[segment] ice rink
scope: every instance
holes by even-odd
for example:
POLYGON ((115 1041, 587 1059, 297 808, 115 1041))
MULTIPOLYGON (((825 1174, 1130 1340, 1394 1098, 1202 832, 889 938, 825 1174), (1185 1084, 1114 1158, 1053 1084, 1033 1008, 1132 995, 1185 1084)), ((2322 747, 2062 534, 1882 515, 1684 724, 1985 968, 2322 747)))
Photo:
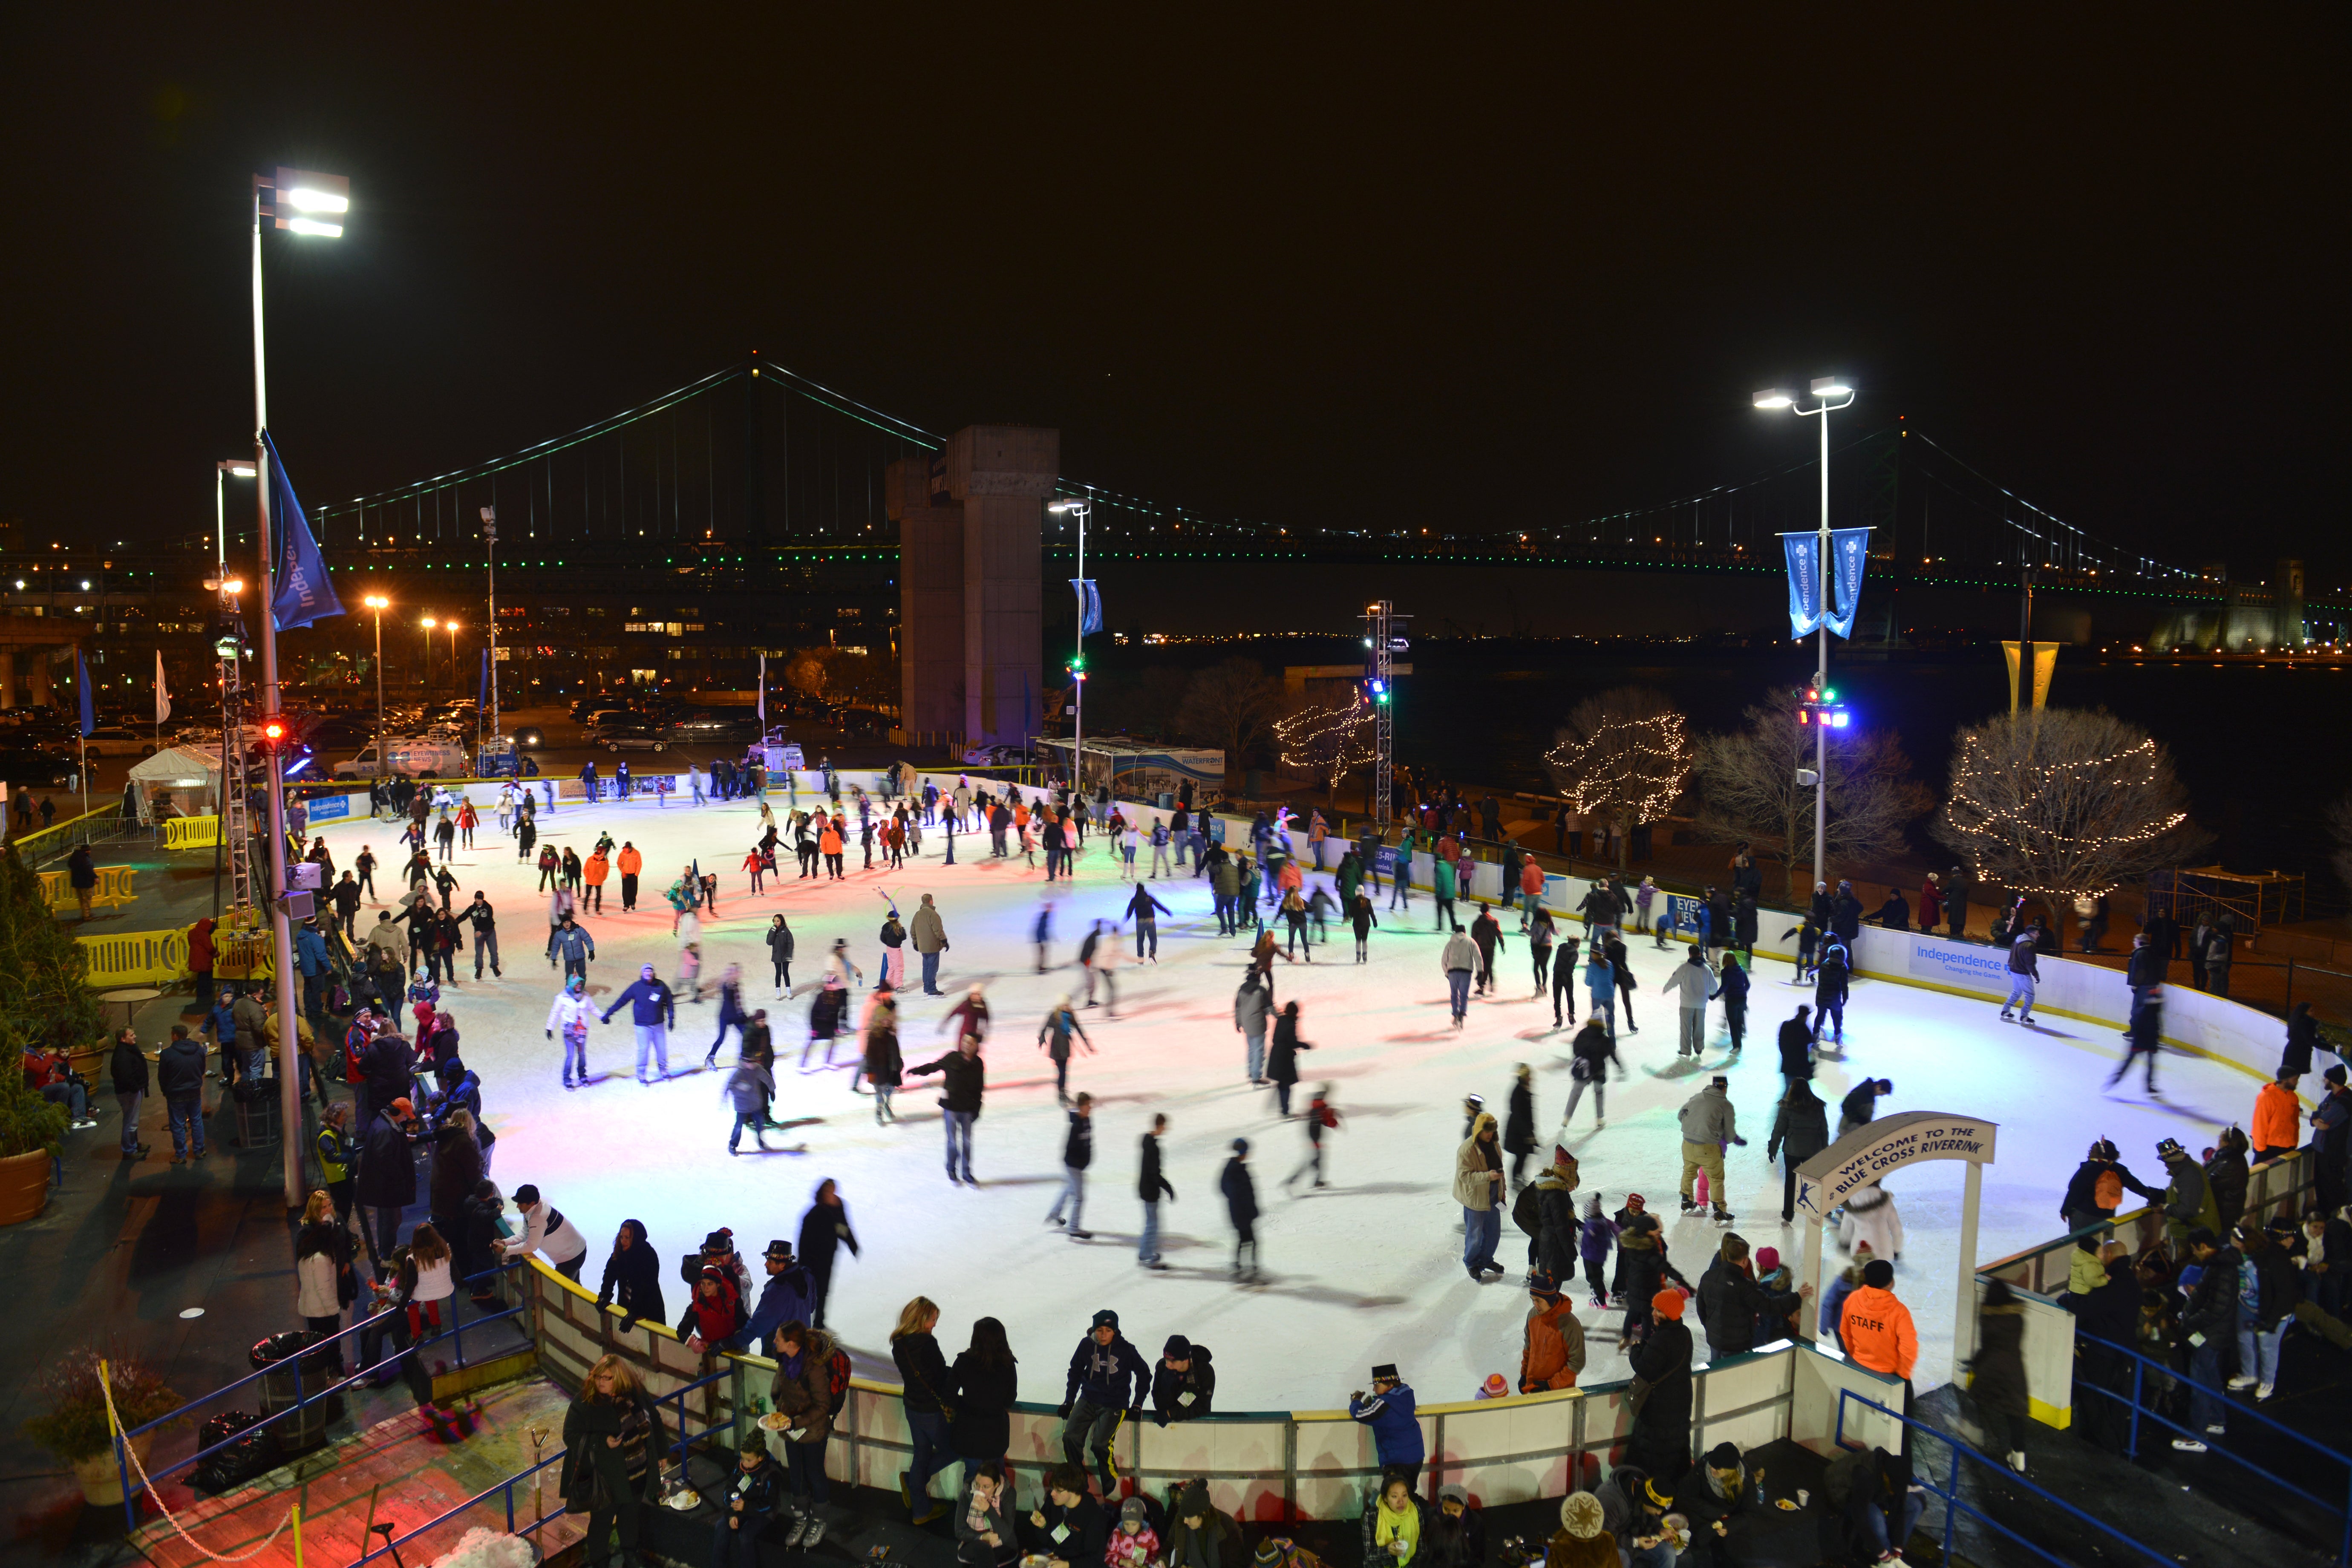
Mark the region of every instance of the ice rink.
MULTIPOLYGON (((719 914, 704 923, 706 1001, 680 1006, 667 1082, 639 1088, 625 1012, 591 1038, 592 1087, 567 1093, 542 1027, 558 977, 542 954, 546 899, 486 812, 477 850, 456 853, 461 906, 479 887, 497 908, 507 975, 445 988, 468 1063, 481 1075, 501 1188, 533 1182, 589 1236, 592 1289, 620 1220, 641 1219, 660 1256, 673 1320, 684 1304, 676 1259, 722 1224, 754 1255, 770 1237, 793 1238, 820 1178, 838 1181, 863 1252, 837 1267, 828 1321, 869 1366, 887 1366, 887 1333, 907 1298, 934 1298, 950 1355, 980 1315, 1003 1319, 1024 1365, 1023 1397, 1058 1403, 1065 1367, 1094 1310, 1110 1306, 1148 1358, 1175 1331, 1213 1350, 1221 1409, 1330 1408, 1381 1361, 1398 1363, 1424 1402, 1471 1398, 1490 1373, 1517 1378, 1527 1238, 1503 1220, 1504 1280, 1481 1286, 1465 1276, 1451 1181, 1464 1094, 1479 1091, 1500 1117, 1517 1061, 1532 1062, 1546 1153, 1568 1093, 1568 1037, 1533 999, 1526 947, 1507 921, 1499 997, 1474 1002, 1465 1031, 1450 1026, 1430 900, 1381 915, 1367 966, 1355 965, 1343 927, 1310 963, 1276 964, 1276 994, 1303 1009, 1302 1090, 1328 1081, 1345 1124, 1330 1142, 1328 1190, 1281 1184, 1305 1154, 1303 1123, 1279 1121, 1269 1092, 1249 1089, 1231 1006, 1245 944, 1217 936, 1203 881, 1159 880, 1160 960, 1120 972, 1118 1009, 1080 1010, 1097 1051, 1073 1063, 1071 1084, 1096 1096, 1097 1145, 1081 1243, 1043 1222, 1058 1188, 1065 1122, 1035 1033, 1055 997, 1085 988, 1070 960, 1088 921, 1119 914, 1130 891, 1098 839, 1055 898, 1054 970, 1034 974, 1032 941, 1044 870, 986 858, 986 836, 959 835, 952 868, 935 832, 899 873, 852 870, 844 883, 782 879, 754 898, 740 864, 760 828, 751 802, 661 809, 643 798, 540 814, 541 841, 587 852, 602 828, 645 852, 646 880, 635 913, 620 913, 616 874, 589 927, 598 946, 590 988, 606 1005, 646 962, 673 979, 677 952, 662 891, 690 857, 720 875, 719 914), (945 1179, 936 1078, 908 1081, 889 1128, 848 1088, 855 1037, 839 1040, 835 1069, 795 1072, 809 1001, 773 1001, 762 931, 781 910, 798 938, 793 979, 812 978, 835 937, 846 937, 869 985, 878 971, 885 891, 909 918, 922 893, 935 894, 949 936, 939 999, 907 993, 900 1031, 910 1068, 950 1048, 940 1020, 972 981, 984 982, 995 1021, 971 1189, 945 1179), (734 1043, 707 1072, 720 973, 742 965, 747 1005, 768 1007, 778 1054, 780 1152, 729 1158, 722 1088, 734 1043), (1228 1280, 1233 1239, 1216 1182, 1234 1137, 1251 1140, 1266 1281, 1243 1288, 1228 1280), (1165 1274, 1138 1267, 1137 1142, 1155 1110, 1170 1116, 1164 1168, 1179 1196, 1161 1209, 1165 1274)), ((1979 1258, 1987 1260, 2059 1234, 2063 1184, 2094 1136, 2113 1136, 2141 1179, 2161 1179, 2154 1144, 2171 1135, 2196 1150, 2250 1112, 2257 1082, 2221 1062, 2167 1054, 2159 1069, 2165 1102, 2101 1088, 2121 1048, 2111 1028, 2054 1017, 2032 1030, 2000 1022, 1992 1005, 1907 985, 1856 981, 1843 1059, 1822 1059, 1816 1086, 1831 1109, 1863 1075, 1893 1079, 1880 1113, 1931 1109, 1991 1117, 2000 1124, 1998 1162, 1986 1172, 1979 1258)), ((1727 1071, 1746 1146, 1729 1151, 1729 1196, 1742 1237, 1790 1251, 1802 1232, 1779 1224, 1781 1175, 1764 1152, 1780 1087, 1774 1029, 1801 1000, 1788 963, 1759 960, 1745 1060, 1730 1059, 1717 1010, 1703 1066, 1675 1065, 1675 1022, 1657 988, 1683 953, 1634 939, 1636 1033, 1620 1033, 1629 1079, 1610 1084, 1606 1130, 1580 1105, 1570 1147, 1612 1212, 1634 1190, 1665 1215, 1672 1259, 1696 1284, 1722 1233, 1715 1223, 1675 1217, 1680 1168, 1676 1108, 1716 1070, 1727 1071)), ((1949 1379, 1962 1166, 1936 1163, 1891 1179, 1907 1236, 1895 1282, 1919 1326, 1921 1388, 1949 1379)), ((381 894, 398 893, 393 824, 322 825, 339 868, 373 844, 381 894)), ((1625 1376, 1612 1312, 1580 1291, 1592 1382, 1625 1376)))

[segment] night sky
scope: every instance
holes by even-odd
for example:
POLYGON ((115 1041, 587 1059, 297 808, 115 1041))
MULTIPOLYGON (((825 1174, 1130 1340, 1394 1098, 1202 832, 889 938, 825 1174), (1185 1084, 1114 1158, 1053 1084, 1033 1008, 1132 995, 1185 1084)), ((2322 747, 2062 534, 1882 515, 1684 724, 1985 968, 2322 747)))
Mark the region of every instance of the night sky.
POLYGON ((1144 496, 1300 524, 1416 526, 1510 513, 1564 521, 1745 477, 1810 453, 1811 426, 1749 409, 1755 387, 1835 371, 1864 389, 1850 422, 1908 421, 2060 517, 2181 564, 2224 558, 2251 576, 2297 552, 2326 588, 2352 574, 2336 471, 2346 414, 2341 12, 2326 8, 2082 12, 2074 32, 2042 8, 1950 13, 1681 10, 1654 33, 1448 7, 1384 28, 1343 7, 1283 31, 1267 9, 1068 12, 1062 26, 915 24, 852 35, 706 8, 430 8, 14 7, 0 50, 7 209, 0 506, 31 538, 158 540, 210 526, 212 463, 250 439, 245 221, 249 172, 282 163, 348 174, 355 205, 341 243, 269 239, 274 431, 309 500, 332 500, 519 447, 720 367, 751 349, 936 430, 982 419, 1059 426, 1066 473, 1144 496))

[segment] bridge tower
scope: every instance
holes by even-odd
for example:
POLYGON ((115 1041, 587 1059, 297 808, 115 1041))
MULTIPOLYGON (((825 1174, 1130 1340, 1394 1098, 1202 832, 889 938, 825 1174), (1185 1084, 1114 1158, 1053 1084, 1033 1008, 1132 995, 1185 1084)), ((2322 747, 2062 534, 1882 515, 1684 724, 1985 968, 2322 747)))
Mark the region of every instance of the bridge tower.
POLYGON ((1058 477, 1058 430, 1031 426, 972 425, 954 433, 939 454, 895 462, 886 470, 885 510, 900 527, 900 639, 902 730, 909 736, 952 735, 970 744, 1019 744, 1033 733, 1045 710, 1041 632, 1041 539, 1043 507, 1058 477))

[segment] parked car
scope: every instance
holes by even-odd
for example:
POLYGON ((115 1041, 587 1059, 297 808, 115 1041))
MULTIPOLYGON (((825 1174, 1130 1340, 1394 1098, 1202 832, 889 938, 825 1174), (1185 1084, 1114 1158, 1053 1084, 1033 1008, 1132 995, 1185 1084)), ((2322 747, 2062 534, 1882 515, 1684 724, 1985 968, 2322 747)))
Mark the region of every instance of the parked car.
POLYGON ((15 788, 78 789, 79 781, 76 760, 42 751, 18 747, 0 748, 0 781, 15 788))
POLYGON ((628 750, 665 752, 668 742, 662 731, 649 725, 615 724, 597 730, 594 738, 595 743, 611 752, 628 750))
POLYGON ((338 778, 370 778, 394 773, 447 778, 469 776, 471 767, 466 748, 425 739, 388 741, 383 765, 379 765, 375 746, 372 742, 353 757, 335 764, 331 773, 338 778))
POLYGON ((143 757, 154 750, 152 729, 135 730, 126 725, 100 725, 88 736, 79 738, 82 745, 89 754, 97 756, 121 755, 143 757))
POLYGON ((756 739, 759 728, 756 716, 749 712, 705 710, 687 711, 671 720, 666 727, 670 738, 681 742, 728 742, 756 739))

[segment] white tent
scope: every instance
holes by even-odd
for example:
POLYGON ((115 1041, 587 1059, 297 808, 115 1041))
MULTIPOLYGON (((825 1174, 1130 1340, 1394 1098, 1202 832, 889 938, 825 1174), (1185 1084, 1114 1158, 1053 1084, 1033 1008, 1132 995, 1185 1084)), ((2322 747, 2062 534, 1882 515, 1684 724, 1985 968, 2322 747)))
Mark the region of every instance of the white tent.
POLYGON ((135 791, 141 823, 151 826, 159 816, 183 816, 217 814, 222 761, 218 753, 175 746, 164 749, 131 767, 127 780, 135 791))

